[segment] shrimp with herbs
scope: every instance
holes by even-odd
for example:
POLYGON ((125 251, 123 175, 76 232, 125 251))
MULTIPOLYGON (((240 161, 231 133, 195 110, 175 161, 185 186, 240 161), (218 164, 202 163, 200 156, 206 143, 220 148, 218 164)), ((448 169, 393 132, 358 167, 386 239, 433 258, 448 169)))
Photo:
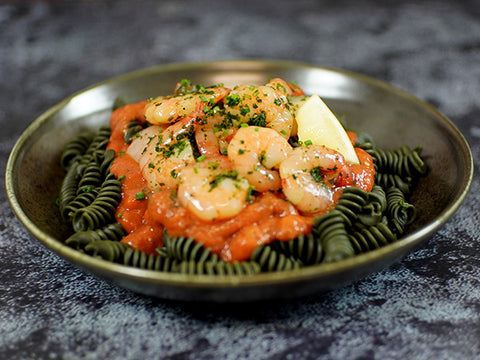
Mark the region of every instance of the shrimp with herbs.
POLYGON ((200 153, 208 157, 215 156, 220 154, 223 155, 227 153, 228 145, 232 138, 236 130, 236 128, 231 120, 228 119, 223 112, 218 112, 211 115, 207 115, 199 125, 195 133, 195 139, 200 153))
POLYGON ((189 164, 186 168, 182 170, 182 175, 177 194, 178 201, 201 219, 207 221, 230 218, 238 214, 246 206, 250 190, 250 186, 247 180, 238 175, 238 173, 230 168, 227 163, 219 161, 206 161, 189 164))
POLYGON ((282 183, 283 192, 287 199, 301 211, 305 213, 317 213, 329 210, 334 203, 333 199, 334 193, 334 186, 347 182, 352 176, 349 168, 343 156, 338 152, 320 145, 311 145, 296 147, 280 165, 279 170, 282 183))
POLYGON ((224 102, 225 111, 232 117, 237 119, 242 123, 271 128, 275 130, 287 139, 290 137, 294 123, 294 109, 289 103, 288 96, 294 94, 291 88, 284 80, 278 79, 274 79, 265 85, 259 86, 252 86, 246 85, 240 86, 234 89, 225 97, 224 102))
POLYGON ((292 148, 286 139, 273 129, 254 126, 240 127, 233 137, 228 147, 228 157, 239 174, 247 179, 256 191, 275 191, 281 188, 282 185, 278 169, 279 164, 286 159, 292 148))
POLYGON ((211 87, 201 87, 197 88, 193 91, 171 96, 160 96, 148 102, 145 107, 145 117, 146 121, 154 125, 165 124, 171 124, 201 108, 207 107, 212 108, 229 94, 231 90, 222 86, 213 86, 211 87))
POLYGON ((158 189, 163 187, 174 188, 178 186, 182 169, 195 160, 193 148, 188 138, 188 133, 193 133, 198 125, 197 118, 197 113, 193 113, 174 124, 167 127, 163 126, 153 125, 139 132, 128 148, 126 152, 136 160, 142 170, 142 174, 151 190, 158 189))

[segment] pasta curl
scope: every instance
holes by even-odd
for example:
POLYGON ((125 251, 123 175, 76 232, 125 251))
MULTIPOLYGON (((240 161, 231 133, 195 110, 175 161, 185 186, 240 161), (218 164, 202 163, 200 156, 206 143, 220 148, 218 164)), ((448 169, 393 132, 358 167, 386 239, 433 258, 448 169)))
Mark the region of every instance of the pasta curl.
POLYGON ((257 247, 252 255, 251 259, 259 264, 263 271, 282 271, 296 269, 300 268, 303 264, 298 260, 296 260, 291 257, 288 257, 284 254, 275 250, 272 246, 268 245, 264 245, 257 247))

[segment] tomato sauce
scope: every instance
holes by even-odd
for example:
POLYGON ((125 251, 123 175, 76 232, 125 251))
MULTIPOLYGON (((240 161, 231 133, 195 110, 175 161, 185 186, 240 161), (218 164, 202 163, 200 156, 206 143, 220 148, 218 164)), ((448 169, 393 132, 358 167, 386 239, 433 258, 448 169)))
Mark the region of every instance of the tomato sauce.
MULTIPOLYGON (((128 146, 123 141, 128 122, 142 119, 145 102, 125 106, 115 111, 112 116, 112 134, 109 146, 118 153, 110 170, 122 181, 122 198, 116 212, 116 219, 129 234, 121 241, 136 249, 142 250, 149 254, 155 253, 155 248, 162 246, 163 233, 165 229, 171 237, 181 236, 191 237, 228 262, 247 260, 258 246, 269 243, 275 240, 286 241, 311 232, 314 216, 322 214, 303 215, 290 203, 286 201, 281 193, 276 194, 267 192, 252 197, 252 202, 246 205, 240 213, 229 219, 206 221, 200 219, 177 202, 175 190, 168 189, 149 191, 138 164, 134 159, 124 152, 128 146)), ((350 166, 350 173, 336 180, 333 207, 345 186, 357 186, 369 192, 373 185, 374 168, 371 156, 361 149, 356 149, 360 164, 350 166)))
POLYGON ((107 149, 113 149, 118 154, 121 152, 126 150, 128 146, 124 140, 125 135, 128 129, 128 124, 133 121, 138 121, 141 123, 146 123, 144 111, 147 101, 142 101, 137 103, 125 105, 115 110, 112 114, 110 124, 112 133, 107 149))
POLYGON ((372 189, 374 184, 374 180, 375 170, 372 158, 366 151, 360 148, 355 148, 355 151, 360 163, 349 165, 353 176, 353 181, 352 185, 360 188, 369 193, 372 189))
POLYGON ((276 195, 270 193, 266 193, 258 196, 253 203, 247 205, 239 214, 232 218, 212 221, 205 221, 198 218, 186 208, 177 204, 170 190, 154 191, 149 200, 149 204, 145 217, 147 223, 157 223, 162 224, 171 236, 180 236, 193 237, 196 241, 200 242, 214 253, 219 254, 224 260, 231 261, 248 259, 256 247, 270 242, 276 239, 283 240, 289 240, 301 234, 306 234, 311 232, 313 217, 309 216, 301 216, 288 202, 276 195))
POLYGON ((116 177, 122 181, 122 198, 117 208, 116 215, 117 220, 127 232, 131 232, 137 228, 142 224, 145 211, 147 207, 147 200, 137 199, 142 193, 145 194, 147 190, 146 182, 143 177, 139 165, 132 157, 127 154, 122 154, 115 158, 110 170, 116 177))

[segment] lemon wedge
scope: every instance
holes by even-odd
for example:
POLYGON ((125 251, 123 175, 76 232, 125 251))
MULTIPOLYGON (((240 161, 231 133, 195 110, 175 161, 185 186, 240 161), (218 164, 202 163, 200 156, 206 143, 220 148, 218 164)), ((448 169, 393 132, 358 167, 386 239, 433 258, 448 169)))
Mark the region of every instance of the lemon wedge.
POLYGON ((305 143, 311 141, 313 144, 320 145, 333 149, 341 153, 347 162, 353 164, 360 164, 352 144, 344 128, 332 112, 319 96, 315 94, 306 99, 296 112, 297 132, 299 140, 305 143))

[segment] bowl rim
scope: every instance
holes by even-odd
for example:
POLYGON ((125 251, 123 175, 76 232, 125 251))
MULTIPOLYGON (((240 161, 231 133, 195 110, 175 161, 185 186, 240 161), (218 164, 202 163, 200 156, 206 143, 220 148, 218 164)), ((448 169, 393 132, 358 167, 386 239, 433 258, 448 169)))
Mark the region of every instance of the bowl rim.
POLYGON ((70 262, 96 273, 124 276, 131 279, 178 287, 216 288, 245 287, 289 283, 332 276, 355 268, 360 265, 374 264, 393 252, 402 256, 411 251, 413 245, 417 245, 440 229, 444 222, 454 214, 467 195, 473 178, 474 166, 472 154, 466 139, 453 122, 432 106, 407 92, 385 82, 359 73, 300 62, 280 60, 251 59, 249 60, 226 60, 199 62, 172 63, 136 70, 104 80, 74 93, 48 109, 35 119, 23 132, 13 146, 7 161, 5 180, 7 196, 13 211, 28 231, 46 247, 70 262), (76 97, 86 92, 106 85, 140 77, 151 73, 168 72, 185 69, 203 68, 216 66, 248 68, 255 65, 288 67, 322 70, 351 78, 386 90, 416 103, 434 113, 450 129, 461 146, 465 157, 465 171, 461 189, 442 212, 425 226, 403 237, 398 241, 375 250, 333 263, 313 265, 298 269, 279 272, 269 272, 252 275, 242 275, 228 276, 179 274, 134 268, 102 260, 79 252, 40 230, 26 214, 18 201, 14 181, 15 171, 22 160, 24 148, 33 134, 47 121, 76 97))

